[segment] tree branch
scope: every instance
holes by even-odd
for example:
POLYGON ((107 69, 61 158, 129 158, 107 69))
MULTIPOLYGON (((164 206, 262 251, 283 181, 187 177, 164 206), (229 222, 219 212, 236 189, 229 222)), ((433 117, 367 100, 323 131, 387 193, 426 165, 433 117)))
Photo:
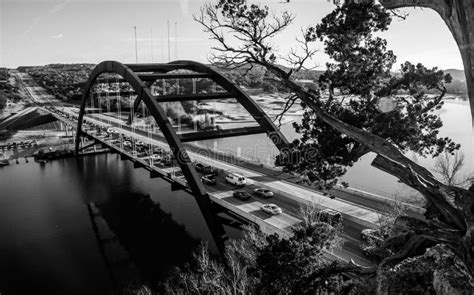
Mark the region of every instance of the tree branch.
POLYGON ((446 15, 451 13, 450 7, 445 0, 380 0, 380 3, 387 9, 395 9, 409 7, 423 7, 432 9, 436 11, 440 14, 446 15))
MULTIPOLYGON (((436 180, 423 178, 423 175, 418 175, 412 170, 410 166, 406 166, 402 164, 382 156, 378 155, 371 164, 373 166, 398 178, 404 183, 411 187, 412 187, 421 192, 431 206, 436 209, 438 214, 441 219, 440 221, 458 230, 465 231, 467 226, 465 215, 461 211, 465 208, 460 208, 448 193, 454 187, 448 187, 436 180)), ((461 203, 465 203, 463 200, 461 203)))

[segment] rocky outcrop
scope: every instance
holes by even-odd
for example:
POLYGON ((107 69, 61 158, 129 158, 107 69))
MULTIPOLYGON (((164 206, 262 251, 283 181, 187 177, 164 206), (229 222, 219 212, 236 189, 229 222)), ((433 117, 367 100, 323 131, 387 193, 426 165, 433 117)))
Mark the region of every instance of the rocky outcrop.
POLYGON ((472 294, 473 290, 474 282, 468 271, 460 259, 455 256, 453 252, 443 245, 436 245, 426 251, 424 255, 406 259, 400 263, 391 268, 385 269, 380 269, 377 275, 378 283, 378 294, 426 294, 449 295, 457 295, 472 294))
POLYGON ((474 284, 473 278, 469 276, 469 272, 461 261, 444 245, 438 245, 427 250, 424 256, 433 261, 433 265, 437 268, 433 272, 433 287, 437 294, 448 295, 455 295, 474 294, 472 288, 474 284))

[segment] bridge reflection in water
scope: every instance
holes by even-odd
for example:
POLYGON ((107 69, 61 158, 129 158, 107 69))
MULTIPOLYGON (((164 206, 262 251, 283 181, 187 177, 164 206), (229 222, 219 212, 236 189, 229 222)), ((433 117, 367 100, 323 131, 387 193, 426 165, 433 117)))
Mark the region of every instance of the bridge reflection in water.
POLYGON ((104 202, 91 203, 87 204, 89 214, 103 260, 109 272, 111 280, 115 290, 122 290, 126 287, 145 281, 149 286, 164 280, 175 267, 183 266, 185 262, 189 262, 193 254, 200 242, 188 234, 184 227, 173 220, 172 215, 162 210, 160 205, 151 200, 150 196, 137 193, 125 195, 118 193, 114 193, 107 197, 104 202))

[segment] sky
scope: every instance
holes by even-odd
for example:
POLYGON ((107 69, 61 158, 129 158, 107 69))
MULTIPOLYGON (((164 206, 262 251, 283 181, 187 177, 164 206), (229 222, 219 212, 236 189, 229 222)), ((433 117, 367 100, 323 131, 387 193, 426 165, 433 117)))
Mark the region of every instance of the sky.
MULTIPOLYGON (((106 60, 115 60, 125 63, 135 63, 135 26, 137 31, 138 62, 166 62, 178 59, 195 60, 201 62, 207 62, 211 46, 215 45, 193 18, 205 3, 215 0, 31 0, 0 0, 0 66, 12 68, 22 65, 41 65, 53 63, 96 63, 106 60), (170 49, 168 52, 168 21, 170 30, 170 49)), ((381 35, 388 40, 388 46, 398 57, 397 64, 407 61, 414 63, 420 62, 429 67, 437 66, 442 69, 463 68, 461 58, 455 42, 447 27, 439 16, 431 10, 418 8, 402 10, 409 13, 406 20, 394 19, 389 30, 381 35)), ((276 15, 285 9, 296 16, 292 25, 273 41, 280 52, 287 52, 294 44, 295 37, 303 27, 316 24, 335 7, 330 0, 293 0, 289 3, 283 0, 258 0, 253 2, 267 4, 276 15)), ((323 53, 318 53, 310 65, 318 66, 322 71, 328 59, 323 53)))

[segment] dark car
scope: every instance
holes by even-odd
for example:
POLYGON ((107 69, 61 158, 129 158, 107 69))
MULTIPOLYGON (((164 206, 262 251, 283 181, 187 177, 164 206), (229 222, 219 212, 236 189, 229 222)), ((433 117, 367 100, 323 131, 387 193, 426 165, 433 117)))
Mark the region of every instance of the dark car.
POLYGON ((196 171, 200 172, 201 173, 206 175, 210 175, 217 176, 217 170, 216 170, 211 166, 204 165, 200 163, 196 163, 195 166, 196 171))
POLYGON ((210 185, 214 185, 216 184, 216 180, 213 175, 204 175, 206 176, 202 176, 201 179, 202 183, 210 185))
POLYGON ((270 190, 262 188, 256 188, 258 189, 254 189, 253 193, 257 196, 259 197, 266 198, 271 198, 274 194, 270 190))
POLYGON ((202 127, 200 131, 206 132, 210 131, 221 130, 221 126, 217 125, 213 125, 215 126, 208 126, 202 127))
POLYGON ((247 200, 251 198, 251 194, 245 191, 237 191, 233 193, 233 197, 234 197, 241 200, 247 200))
POLYGON ((201 174, 204 170, 205 165, 204 167, 204 165, 200 163, 195 163, 197 164, 194 164, 196 171, 201 172, 201 174))
POLYGON ((164 165, 171 166, 173 163, 174 158, 173 155, 169 154, 165 155, 164 155, 162 160, 162 164, 164 165))
POLYGON ((210 175, 217 176, 218 174, 217 170, 214 167, 210 166, 205 166, 204 171, 204 172, 206 175, 210 175))
POLYGON ((165 152, 162 148, 158 147, 154 147, 153 149, 153 153, 160 155, 164 154, 165 152))

